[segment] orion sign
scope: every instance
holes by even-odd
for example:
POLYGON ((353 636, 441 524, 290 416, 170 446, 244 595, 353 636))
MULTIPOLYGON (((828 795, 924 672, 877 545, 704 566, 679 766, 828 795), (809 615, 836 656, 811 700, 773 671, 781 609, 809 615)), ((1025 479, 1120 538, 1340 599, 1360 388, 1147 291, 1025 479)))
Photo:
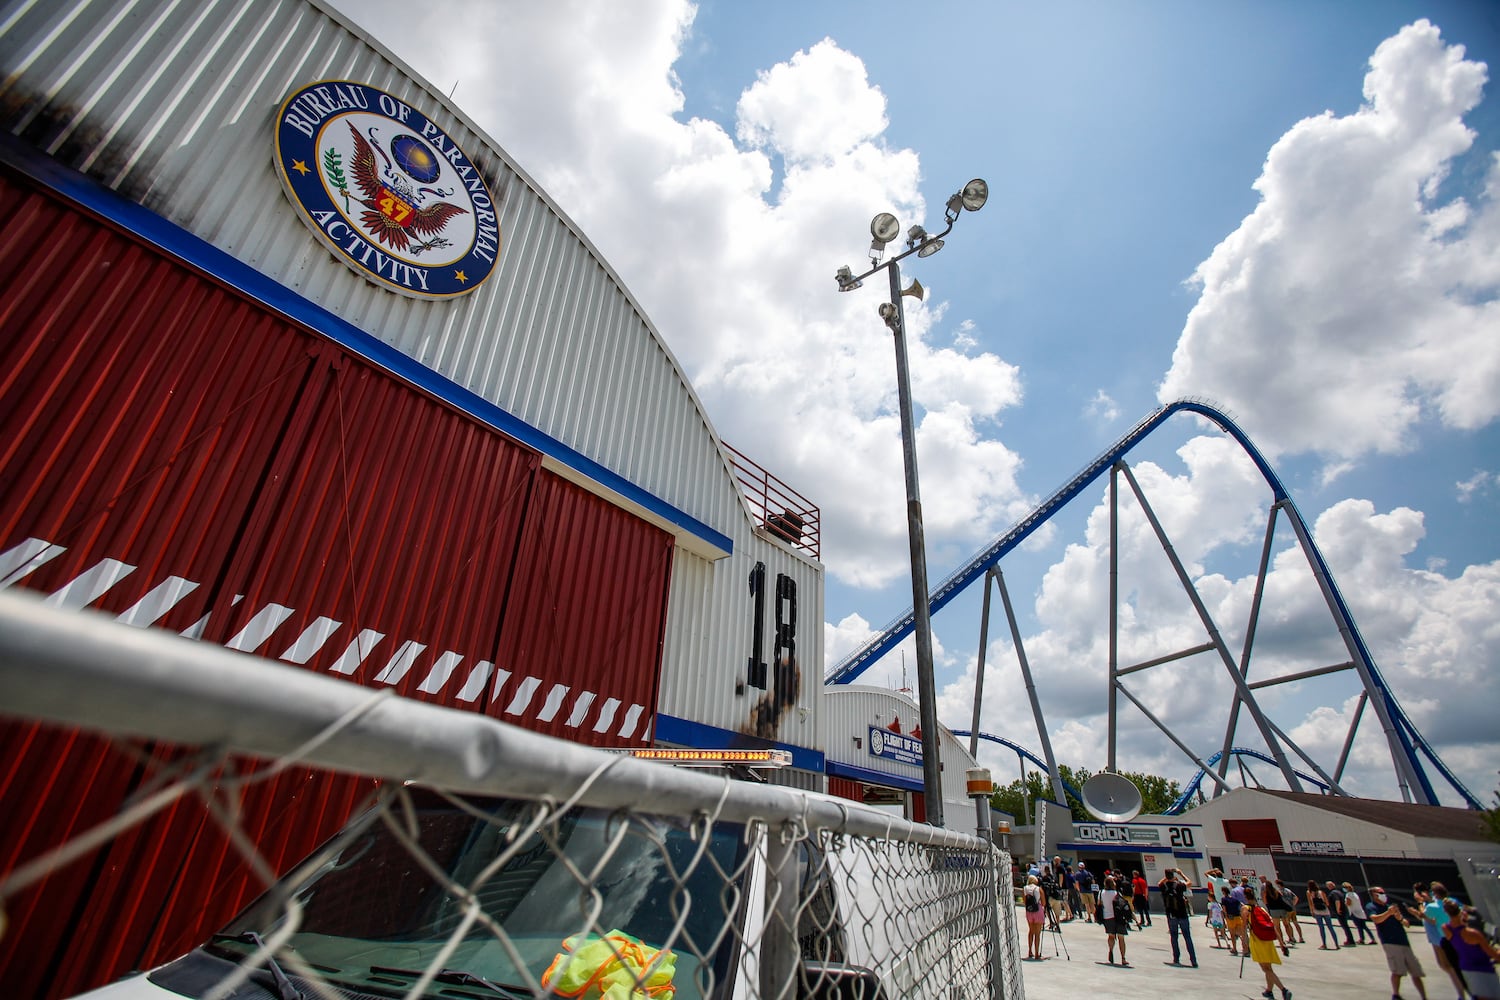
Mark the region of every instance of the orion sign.
POLYGON ((500 233, 495 201, 480 172, 454 140, 425 115, 384 91, 352 81, 323 81, 293 92, 279 109, 276 137, 276 166, 286 192, 304 221, 342 262, 374 283, 409 296, 430 299, 450 298, 472 291, 490 275, 500 254, 500 233))

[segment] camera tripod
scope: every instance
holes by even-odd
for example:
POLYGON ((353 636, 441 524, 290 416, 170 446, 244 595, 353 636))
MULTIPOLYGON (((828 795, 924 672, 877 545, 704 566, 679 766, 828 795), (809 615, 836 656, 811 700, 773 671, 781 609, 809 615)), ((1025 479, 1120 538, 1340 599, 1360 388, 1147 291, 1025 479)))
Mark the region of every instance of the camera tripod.
POLYGON ((1054 943, 1054 958, 1058 955, 1059 942, 1061 942, 1061 951, 1068 961, 1072 961, 1055 912, 1050 905, 1046 905, 1046 918, 1047 930, 1051 932, 1054 943))

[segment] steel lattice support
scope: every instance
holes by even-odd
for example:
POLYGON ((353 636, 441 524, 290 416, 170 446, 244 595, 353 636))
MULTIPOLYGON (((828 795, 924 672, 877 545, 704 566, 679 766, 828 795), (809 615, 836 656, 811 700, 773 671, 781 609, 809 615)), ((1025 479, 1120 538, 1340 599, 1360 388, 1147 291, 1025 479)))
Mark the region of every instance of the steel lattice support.
MULTIPOLYGON (((1203 400, 1186 399, 1169 402, 1148 415, 1000 537, 931 589, 923 612, 936 613, 962 591, 983 579, 986 587, 1000 560, 1108 471, 1110 518, 1108 694, 1108 769, 1115 770, 1119 681, 1125 675, 1203 652, 1216 652, 1235 684, 1222 749, 1208 757, 1220 781, 1227 772, 1230 756, 1254 751, 1233 745, 1241 709, 1248 711, 1290 788, 1300 788, 1299 780, 1340 793, 1339 783, 1367 703, 1373 706, 1390 749, 1397 782, 1406 800, 1435 805, 1439 802, 1422 760, 1423 756, 1470 808, 1483 809, 1479 800, 1446 765, 1405 714, 1379 670, 1307 526, 1273 468, 1248 437, 1227 415, 1203 400), (1160 527, 1153 525, 1209 635, 1209 642, 1125 667, 1118 663, 1118 474, 1131 478, 1122 457, 1174 415, 1186 411, 1216 424, 1242 448, 1270 487, 1272 502, 1250 618, 1238 660, 1229 652, 1160 527), (1248 677, 1277 518, 1287 517, 1350 656, 1345 662, 1249 683, 1248 677), (1320 778, 1293 771, 1282 744, 1306 761, 1308 756, 1263 716, 1253 691, 1352 668, 1360 676, 1361 692, 1338 764, 1330 773, 1308 760, 1320 778)), ((917 614, 911 609, 830 670, 824 679, 829 683, 849 683, 912 632, 917 614)), ((1155 519, 1135 485, 1144 512, 1155 519)), ((986 592, 985 628, 988 620, 988 596, 986 592)), ((976 695, 982 695, 982 681, 976 685, 976 695)), ((1039 729, 1046 730, 1037 709, 1039 729)), ((980 670, 987 669, 981 652, 980 670)))

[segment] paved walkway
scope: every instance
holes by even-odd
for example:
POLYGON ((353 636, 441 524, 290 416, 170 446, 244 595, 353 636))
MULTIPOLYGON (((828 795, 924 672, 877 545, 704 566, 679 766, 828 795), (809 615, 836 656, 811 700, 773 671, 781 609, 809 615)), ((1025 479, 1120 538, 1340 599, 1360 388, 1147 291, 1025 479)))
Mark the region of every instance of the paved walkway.
MULTIPOLYGON (((1130 968, 1108 965, 1106 940, 1101 927, 1078 920, 1062 924, 1060 933, 1043 932, 1043 961, 1022 961, 1027 1000, 1183 1000, 1198 998, 1259 1000, 1265 979, 1259 967, 1246 960, 1241 978, 1241 959, 1213 946, 1214 937, 1201 915, 1193 918, 1192 931, 1200 968, 1190 968, 1183 950, 1183 968, 1169 966, 1172 957, 1165 919, 1157 915, 1153 926, 1127 935, 1130 968)), ((1308 943, 1295 946, 1275 969, 1297 1000, 1384 1000, 1389 997, 1389 975, 1382 951, 1377 944, 1321 952, 1311 920, 1303 922, 1308 943)), ((1447 977, 1436 965, 1421 929, 1411 928, 1414 949, 1427 975, 1425 981, 1430 1000, 1450 1000, 1455 994, 1447 977)), ((1408 1000, 1419 998, 1409 977, 1403 981, 1402 996, 1408 1000)), ((1024 912, 1018 911, 1018 919, 1024 935, 1024 912)))

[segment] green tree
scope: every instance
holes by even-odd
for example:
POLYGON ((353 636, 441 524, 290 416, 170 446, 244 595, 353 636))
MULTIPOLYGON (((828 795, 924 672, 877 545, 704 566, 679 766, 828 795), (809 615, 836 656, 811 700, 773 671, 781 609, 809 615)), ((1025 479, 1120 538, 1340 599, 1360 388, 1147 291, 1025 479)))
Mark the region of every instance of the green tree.
POLYGON ((1122 772, 1141 790, 1143 802, 1141 813, 1159 814, 1169 807, 1180 797, 1182 790, 1178 781, 1147 773, 1130 771, 1122 772))
POLYGON ((1051 798, 1049 783, 1045 782, 1042 773, 1038 771, 1027 771, 1023 794, 1023 784, 1019 778, 1013 781, 1009 785, 998 787, 991 797, 992 809, 1014 816, 1017 825, 1027 825, 1033 821, 1032 804, 1042 798, 1051 798))
POLYGON ((1495 806, 1481 812, 1481 816, 1483 835, 1489 840, 1500 843, 1500 789, 1497 789, 1495 794, 1496 802, 1495 806))
MULTIPOLYGON (((1052 800, 1051 781, 1041 771, 1027 771, 1024 789, 1020 778, 996 790, 991 800, 992 808, 1013 815, 1019 825, 1034 822, 1034 803, 1039 799, 1052 800)), ((1142 791, 1142 813, 1159 813, 1171 805, 1182 793, 1179 782, 1157 775, 1131 771, 1120 771, 1142 791)), ((1086 768, 1076 768, 1060 763, 1058 769, 1066 788, 1081 789, 1094 772, 1086 768)), ((1094 820, 1082 803, 1071 794, 1065 792, 1068 807, 1075 822, 1090 822, 1094 820)))

